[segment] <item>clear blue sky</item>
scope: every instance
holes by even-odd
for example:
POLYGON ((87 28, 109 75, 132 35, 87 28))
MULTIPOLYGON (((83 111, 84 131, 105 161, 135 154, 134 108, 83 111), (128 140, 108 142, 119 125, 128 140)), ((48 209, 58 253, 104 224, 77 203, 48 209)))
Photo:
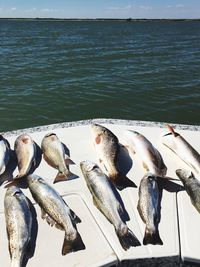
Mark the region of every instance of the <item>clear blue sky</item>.
POLYGON ((0 0, 0 17, 43 17, 66 18, 125 18, 129 17, 134 18, 200 18, 200 0, 135 0, 0 0))

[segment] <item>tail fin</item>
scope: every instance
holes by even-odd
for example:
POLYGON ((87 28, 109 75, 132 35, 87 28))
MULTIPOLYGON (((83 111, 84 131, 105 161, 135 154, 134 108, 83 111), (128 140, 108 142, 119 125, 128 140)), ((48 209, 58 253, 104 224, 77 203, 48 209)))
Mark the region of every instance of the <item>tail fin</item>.
POLYGON ((64 173, 58 172, 57 176, 55 178, 53 183, 55 183, 63 181, 71 180, 79 177, 75 174, 69 171, 66 173, 64 173))
POLYGON ((62 249, 62 255, 65 255, 71 252, 75 252, 76 251, 85 249, 85 246, 79 233, 77 231, 77 235, 75 239, 73 240, 69 240, 65 234, 65 236, 62 249))
POLYGON ((143 241, 144 246, 145 245, 149 244, 156 245, 163 245, 163 243, 160 237, 159 232, 160 231, 156 230, 153 232, 152 232, 147 229, 145 229, 145 233, 143 241))
POLYGON ((136 184, 131 180, 127 177, 124 175, 120 174, 113 179, 111 178, 117 188, 117 189, 122 190, 127 187, 133 187, 137 188, 136 184))
POLYGON ((124 250, 128 250, 131 246, 136 247, 136 246, 140 246, 141 244, 137 238, 130 229, 126 226, 125 231, 120 230, 116 230, 116 233, 120 242, 120 243, 124 250))

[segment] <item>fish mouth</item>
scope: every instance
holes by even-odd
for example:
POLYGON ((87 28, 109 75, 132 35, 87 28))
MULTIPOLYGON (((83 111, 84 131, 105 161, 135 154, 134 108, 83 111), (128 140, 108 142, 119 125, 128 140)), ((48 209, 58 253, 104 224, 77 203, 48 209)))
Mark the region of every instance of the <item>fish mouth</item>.
POLYGON ((54 133, 50 133, 45 136, 45 137, 56 136, 56 134, 54 133))
POLYGON ((171 131, 170 133, 164 134, 163 137, 167 136, 172 135, 171 131))

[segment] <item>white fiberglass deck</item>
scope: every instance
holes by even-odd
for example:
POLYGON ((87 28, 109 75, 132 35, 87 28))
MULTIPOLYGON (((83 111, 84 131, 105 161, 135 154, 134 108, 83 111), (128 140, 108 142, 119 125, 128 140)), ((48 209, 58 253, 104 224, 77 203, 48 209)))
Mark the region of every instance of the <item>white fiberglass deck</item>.
MULTIPOLYGON (((64 236, 64 232, 49 226, 46 221, 41 220, 39 205, 35 205, 37 213, 38 230, 34 256, 28 260, 27 267, 41 266, 45 267, 84 266, 112 266, 129 261, 139 264, 147 260, 149 264, 152 260, 155 262, 162 262, 162 260, 167 258, 167 262, 173 262, 177 264, 182 261, 200 262, 200 255, 198 247, 198 242, 200 234, 200 215, 192 205, 188 196, 185 191, 176 193, 176 184, 181 185, 181 182, 175 182, 175 186, 167 189, 163 191, 161 206, 161 220, 159 226, 159 230, 163 245, 150 245, 144 246, 142 243, 145 226, 140 217, 137 210, 138 194, 138 188, 127 188, 119 192, 130 219, 127 223, 129 227, 139 239, 142 245, 138 247, 133 247, 125 252, 121 246, 115 233, 114 228, 97 208, 93 204, 92 197, 87 187, 80 169, 79 163, 84 160, 90 160, 98 163, 91 136, 90 128, 90 124, 95 122, 104 126, 111 130, 119 139, 122 142, 121 138, 124 130, 131 129, 139 132, 146 136, 160 152, 168 169, 167 174, 168 177, 176 178, 175 170, 179 168, 189 168, 178 157, 161 144, 160 139, 161 133, 166 132, 165 124, 133 121, 97 119, 98 120, 92 120, 46 126, 5 133, 4 136, 10 143, 12 150, 17 136, 23 133, 28 133, 40 147, 41 141, 45 134, 52 132, 56 133, 60 140, 66 145, 70 152, 70 157, 77 165, 70 165, 70 170, 80 177, 70 181, 53 184, 57 171, 51 167, 43 160, 34 173, 42 177, 60 193, 73 211, 81 218, 82 222, 77 224, 77 228, 87 249, 62 256, 61 251, 64 236)), ((6 232, 3 203, 5 190, 1 185, 0 192, 0 250, 1 266, 9 266, 10 258, 9 260, 8 244, 6 232)), ((200 127, 196 126, 176 125, 177 130, 196 150, 200 152, 200 127)), ((140 160, 135 155, 128 160, 132 161, 132 166, 127 176, 135 182, 138 187, 141 179, 144 175, 144 171, 140 160)), ((34 203, 34 202, 28 189, 23 189, 24 194, 34 203)), ((17 173, 17 168, 14 173, 17 173)))

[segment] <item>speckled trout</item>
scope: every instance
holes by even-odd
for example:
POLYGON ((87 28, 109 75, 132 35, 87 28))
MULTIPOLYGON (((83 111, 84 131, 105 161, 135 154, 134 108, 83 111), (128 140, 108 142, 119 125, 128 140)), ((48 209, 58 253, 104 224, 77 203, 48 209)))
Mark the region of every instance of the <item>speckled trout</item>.
POLYGON ((116 197, 115 191, 116 189, 111 183, 109 179, 101 170, 96 164, 90 161, 82 161, 80 164, 81 169, 85 179, 88 187, 93 197, 93 201, 95 206, 101 211, 108 220, 114 227, 119 240, 124 250, 128 249, 132 246, 138 246, 141 244, 136 237, 128 227, 122 220, 120 216, 123 212, 123 209, 116 197))
POLYGON ((22 267, 22 263, 25 255, 26 256, 29 254, 31 238, 32 220, 32 216, 28 200, 23 193, 18 187, 14 186, 10 186, 7 190, 5 195, 4 202, 4 209, 8 239, 11 262, 10 267, 22 267))
POLYGON ((143 240, 143 245, 151 244, 155 245, 158 244, 162 245, 163 243, 159 235, 158 226, 158 225, 160 221, 160 203, 161 199, 159 185, 158 187, 158 182, 156 176, 150 174, 146 174, 142 179, 140 183, 139 190, 139 198, 137 208, 141 218, 145 224, 146 225, 145 232, 143 240))
POLYGON ((130 153, 135 154, 142 160, 142 163, 145 170, 145 172, 149 172, 152 174, 162 177, 166 175, 167 169, 167 168, 160 153, 159 152, 147 138, 141 134, 135 131, 131 130, 126 130, 124 133, 123 137, 125 148, 126 146, 130 153))
POLYGON ((97 124, 92 124, 91 126, 94 144, 97 155, 101 164, 102 162, 104 166, 107 171, 109 177, 118 189, 122 190, 123 188, 130 187, 136 187, 136 185, 128 178, 120 172, 117 160, 120 149, 118 138, 108 129, 107 128, 97 124))
POLYGON ((191 171, 187 170, 180 169, 176 170, 176 173, 179 178, 182 182, 186 191, 190 198, 191 202, 198 212, 200 213, 200 182, 199 180, 195 178, 194 174, 191 171))
POLYGON ((64 146, 59 139, 55 133, 50 133, 46 135, 45 135, 42 141, 41 146, 43 153, 43 157, 48 164, 52 167, 58 170, 58 173, 54 181, 54 183, 67 180, 72 179, 77 177, 78 176, 69 171, 69 164, 75 164, 69 157, 65 152, 64 146))
POLYGON ((80 250, 85 248, 82 240, 80 235, 76 229, 76 223, 80 222, 80 220, 75 214, 68 206, 62 198, 55 189, 45 182, 45 180, 38 176, 32 174, 32 175, 27 176, 26 181, 27 179, 28 186, 30 190, 33 197, 40 207, 42 212, 42 218, 46 220, 51 226, 54 226, 59 229, 64 231, 65 233, 64 241, 62 249, 62 255, 66 255, 68 253, 80 250))
POLYGON ((168 125, 167 126, 167 127, 169 131, 170 132, 162 136, 162 143, 170 149, 181 159, 196 173, 194 174, 200 175, 200 154, 183 138, 179 133, 175 132, 175 131, 172 126, 168 125))

